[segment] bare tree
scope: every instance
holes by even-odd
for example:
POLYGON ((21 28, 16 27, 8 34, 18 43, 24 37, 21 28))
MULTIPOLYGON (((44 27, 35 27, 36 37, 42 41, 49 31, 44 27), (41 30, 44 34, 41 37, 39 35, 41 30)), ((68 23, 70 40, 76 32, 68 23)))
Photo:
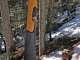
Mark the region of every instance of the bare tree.
POLYGON ((49 0, 44 0, 45 2, 45 18, 47 19, 48 10, 49 4, 49 0))
POLYGON ((1 11, 2 19, 3 29, 3 33, 5 37, 6 45, 6 49, 8 54, 10 51, 10 49, 13 44, 13 40, 12 35, 10 23, 9 11, 8 4, 7 0, 0 0, 1 6, 1 11))
POLYGON ((43 55, 45 47, 44 45, 45 33, 46 24, 45 15, 45 9, 44 0, 39 0, 39 57, 43 55))

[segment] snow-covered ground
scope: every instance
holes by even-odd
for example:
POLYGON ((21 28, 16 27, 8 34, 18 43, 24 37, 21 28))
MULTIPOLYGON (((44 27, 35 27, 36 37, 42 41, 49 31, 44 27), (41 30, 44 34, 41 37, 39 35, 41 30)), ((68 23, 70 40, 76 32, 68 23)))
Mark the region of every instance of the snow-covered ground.
MULTIPOLYGON (((54 55, 54 52, 50 53, 49 56, 44 56, 43 59, 46 60, 62 60, 62 53, 65 52, 66 49, 65 49, 61 51, 57 51, 54 55)), ((74 54, 72 56, 71 60, 76 60, 77 56, 80 55, 80 45, 79 45, 75 47, 74 50, 74 54)), ((79 60, 80 60, 80 59, 79 58, 79 60)))
POLYGON ((63 22, 68 15, 68 11, 66 11, 62 14, 59 14, 58 12, 57 16, 58 14, 57 19, 55 22, 59 23, 63 23, 63 22))
MULTIPOLYGON (((75 18, 70 21, 66 23, 58 29, 58 31, 54 33, 53 31, 52 34, 52 36, 51 34, 52 38, 56 38, 63 37, 65 35, 69 37, 80 37, 80 15, 77 15, 75 18)), ((61 51, 57 51, 54 55, 54 52, 50 53, 49 56, 47 56, 45 55, 43 59, 46 60, 62 60, 62 53, 67 49, 65 49, 61 51)), ((80 55, 80 45, 79 45, 75 47, 73 51, 74 51, 74 55, 73 53, 72 58, 71 60, 76 60, 77 56, 80 55)), ((49 33, 45 35, 48 37, 49 39, 49 33)), ((46 39, 47 39, 47 38, 46 37, 46 39)), ((79 58, 79 60, 80 60, 80 59, 79 58)))
POLYGON ((78 4, 76 10, 76 14, 80 14, 80 4, 78 4))
MULTIPOLYGON (((62 24, 64 25, 60 27, 56 33, 52 32, 52 36, 51 34, 52 38, 56 38, 63 37, 65 35, 69 37, 80 37, 80 15, 77 15, 75 18, 68 22, 64 24, 62 24)), ((48 37, 49 39, 49 33, 45 35, 48 37)))

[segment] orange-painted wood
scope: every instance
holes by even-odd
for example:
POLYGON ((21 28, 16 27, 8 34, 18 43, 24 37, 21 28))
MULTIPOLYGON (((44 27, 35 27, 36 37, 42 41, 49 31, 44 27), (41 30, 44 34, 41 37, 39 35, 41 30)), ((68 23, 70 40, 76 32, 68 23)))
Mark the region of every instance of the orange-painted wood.
POLYGON ((34 31, 35 21, 32 20, 32 18, 33 8, 36 7, 37 8, 38 7, 37 4, 37 0, 28 0, 28 14, 27 23, 26 30, 31 31, 29 32, 33 32, 34 31))

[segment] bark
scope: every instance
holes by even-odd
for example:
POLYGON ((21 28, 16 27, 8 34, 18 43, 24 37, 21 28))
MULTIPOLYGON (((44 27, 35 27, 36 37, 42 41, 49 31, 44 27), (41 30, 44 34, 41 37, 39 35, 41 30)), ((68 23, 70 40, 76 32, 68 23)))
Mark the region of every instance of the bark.
POLYGON ((24 60, 38 60, 36 59, 35 46, 35 32, 32 32, 26 31, 26 36, 25 47, 24 56, 24 60))
POLYGON ((13 41, 11 29, 10 22, 9 11, 8 4, 7 0, 0 0, 1 6, 1 14, 2 12, 1 16, 2 14, 2 19, 3 29, 3 33, 5 37, 6 47, 7 53, 9 53, 9 50, 12 45, 13 45, 13 41))
POLYGON ((45 18, 47 19, 48 10, 49 4, 49 0, 45 0, 45 18))
POLYGON ((38 12, 37 7, 37 0, 28 0, 28 16, 27 23, 26 36, 25 47, 24 56, 24 60, 37 60, 36 56, 35 47, 35 36, 36 28, 35 24, 36 26, 36 21, 38 12), (32 3, 33 3, 33 4, 32 5, 32 3), (31 7, 31 8, 30 9, 30 7, 31 7), (30 24, 30 22, 31 22, 31 23, 30 24), (31 24, 32 23, 34 24, 31 24), (33 25, 34 25, 34 26, 33 27, 33 25), (31 28, 30 29, 30 27, 31 27, 31 28))
POLYGON ((45 33, 46 24, 45 15, 45 9, 44 0, 39 0, 39 57, 43 55, 45 47, 44 45, 45 33))

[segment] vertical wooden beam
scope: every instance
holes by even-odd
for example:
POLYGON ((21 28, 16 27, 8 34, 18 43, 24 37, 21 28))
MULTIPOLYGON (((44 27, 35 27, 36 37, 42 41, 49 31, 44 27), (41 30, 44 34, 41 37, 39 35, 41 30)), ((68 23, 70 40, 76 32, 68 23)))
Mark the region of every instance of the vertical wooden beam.
POLYGON ((39 0, 39 57, 43 55, 45 48, 44 44, 45 34, 46 23, 45 18, 45 9, 44 0, 39 0))

